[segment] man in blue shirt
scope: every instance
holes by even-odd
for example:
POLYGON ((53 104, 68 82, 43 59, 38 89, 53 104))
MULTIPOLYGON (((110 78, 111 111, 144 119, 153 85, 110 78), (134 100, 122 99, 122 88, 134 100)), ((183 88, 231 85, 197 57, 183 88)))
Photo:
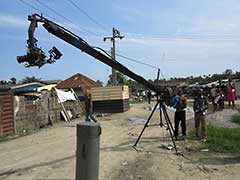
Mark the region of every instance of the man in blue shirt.
POLYGON ((174 107, 176 109, 174 119, 174 129, 175 127, 174 134, 177 141, 178 138, 179 124, 181 121, 181 127, 183 138, 185 141, 186 139, 186 114, 185 110, 186 106, 186 98, 182 95, 182 91, 181 89, 177 89, 177 94, 173 97, 172 102, 172 107, 174 107))

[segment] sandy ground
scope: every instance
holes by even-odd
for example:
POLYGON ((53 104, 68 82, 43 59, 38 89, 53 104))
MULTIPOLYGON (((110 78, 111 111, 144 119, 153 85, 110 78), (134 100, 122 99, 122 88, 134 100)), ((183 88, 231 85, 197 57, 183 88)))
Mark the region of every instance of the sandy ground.
MULTIPOLYGON (((160 180, 172 180, 205 179, 222 180, 239 179, 240 175, 240 157, 233 160, 228 160, 231 158, 221 157, 216 162, 216 156, 214 161, 200 161, 199 157, 189 156, 187 152, 185 157, 176 155, 174 150, 168 150, 160 147, 162 143, 171 143, 168 131, 164 128, 157 126, 152 126, 147 128, 137 147, 138 151, 132 148, 144 124, 134 124, 127 121, 131 117, 137 117, 146 119, 151 112, 143 107, 149 106, 146 104, 137 104, 132 106, 130 111, 98 118, 102 128, 100 151, 100 164, 99 179, 102 180, 160 180)), ((34 134, 23 137, 6 142, 0 144, 0 180, 7 180, 65 179, 75 179, 75 161, 76 139, 76 131, 75 126, 81 120, 75 120, 69 123, 60 123, 50 128, 44 129, 34 134)), ((228 123, 230 116, 238 111, 225 110, 224 111, 208 115, 208 122, 220 125, 228 123)), ((191 142, 182 142, 177 142, 179 151, 191 149, 191 142)), ((159 124, 159 113, 155 112, 150 124, 159 124)), ((193 124, 193 115, 190 111, 187 115, 189 127, 193 124)), ((169 112, 170 119, 173 117, 173 112, 169 112)))

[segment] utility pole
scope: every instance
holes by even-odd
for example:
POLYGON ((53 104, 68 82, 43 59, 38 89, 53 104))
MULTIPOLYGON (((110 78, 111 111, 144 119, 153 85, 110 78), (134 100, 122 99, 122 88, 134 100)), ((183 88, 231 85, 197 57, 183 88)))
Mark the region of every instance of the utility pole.
MULTIPOLYGON (((103 40, 105 41, 109 39, 110 39, 112 43, 111 52, 111 56, 114 61, 116 61, 115 50, 115 38, 123 39, 125 37, 121 35, 119 30, 118 30, 114 28, 113 27, 112 36, 110 37, 104 37, 103 40)), ((117 80, 116 71, 113 67, 112 69, 112 85, 117 85, 117 80)))

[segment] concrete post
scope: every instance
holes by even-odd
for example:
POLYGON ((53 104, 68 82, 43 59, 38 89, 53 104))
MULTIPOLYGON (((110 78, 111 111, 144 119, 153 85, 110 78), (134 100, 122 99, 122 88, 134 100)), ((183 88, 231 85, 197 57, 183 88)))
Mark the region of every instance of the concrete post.
POLYGON ((100 142, 101 128, 99 123, 85 122, 81 122, 83 123, 77 124, 77 140, 76 161, 76 180, 98 180, 99 168, 99 156, 100 142))

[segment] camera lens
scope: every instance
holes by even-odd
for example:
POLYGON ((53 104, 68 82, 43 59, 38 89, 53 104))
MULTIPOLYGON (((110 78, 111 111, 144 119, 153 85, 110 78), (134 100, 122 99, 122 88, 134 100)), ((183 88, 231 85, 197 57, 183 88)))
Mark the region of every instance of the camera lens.
POLYGON ((27 59, 26 55, 22 56, 17 56, 17 59, 18 63, 22 63, 28 60, 25 59, 27 59))

